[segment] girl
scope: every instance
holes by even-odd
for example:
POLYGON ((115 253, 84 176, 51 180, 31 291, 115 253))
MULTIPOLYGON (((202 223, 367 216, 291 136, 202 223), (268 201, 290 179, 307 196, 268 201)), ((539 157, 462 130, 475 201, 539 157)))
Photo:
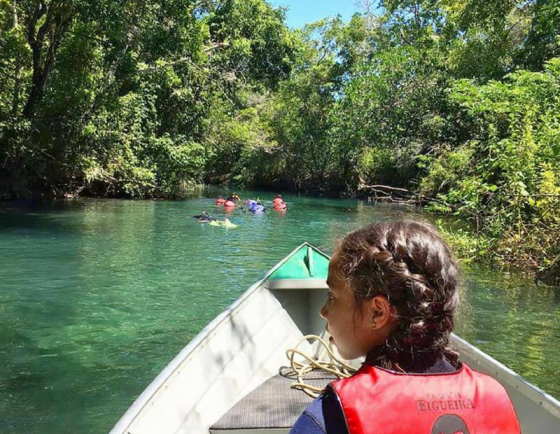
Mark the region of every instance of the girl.
POLYGON ((505 389, 491 377, 472 371, 458 360, 458 355, 448 345, 458 301, 458 268, 445 242, 430 224, 407 221, 374 224, 349 234, 341 241, 330 260, 328 278, 329 296, 320 313, 326 321, 331 340, 345 359, 367 356, 360 370, 350 378, 331 383, 321 397, 311 403, 293 426, 290 434, 467 434, 482 433, 520 434, 519 426, 513 407, 505 389))

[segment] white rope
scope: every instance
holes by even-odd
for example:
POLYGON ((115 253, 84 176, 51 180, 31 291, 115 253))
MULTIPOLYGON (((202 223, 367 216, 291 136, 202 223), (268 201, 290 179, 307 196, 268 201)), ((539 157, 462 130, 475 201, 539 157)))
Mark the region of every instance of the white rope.
POLYGON ((286 355, 290 361, 291 368, 297 377, 297 381, 291 384, 291 389, 301 390, 315 399, 324 389, 304 383, 304 376, 313 371, 323 371, 331 374, 339 378, 348 378, 357 370, 348 364, 334 353, 332 346, 317 335, 307 335, 299 341, 295 347, 287 350, 286 355), (305 341, 312 341, 314 340, 326 350, 327 358, 315 358, 297 348, 305 341), (306 362, 296 361, 295 358, 296 355, 303 357, 306 362))

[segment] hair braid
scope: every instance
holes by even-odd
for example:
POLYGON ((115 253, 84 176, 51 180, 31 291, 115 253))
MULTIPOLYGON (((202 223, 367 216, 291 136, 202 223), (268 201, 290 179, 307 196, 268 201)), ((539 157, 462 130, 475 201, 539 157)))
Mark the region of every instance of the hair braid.
POLYGON ((338 247, 341 274, 346 278, 358 304, 379 295, 384 295, 397 310, 398 324, 384 346, 374 349, 374 355, 382 365, 393 368, 397 367, 408 370, 422 369, 442 353, 455 366, 458 362, 458 354, 449 347, 449 337, 454 325, 454 315, 459 302, 458 289, 458 268, 445 242, 431 225, 419 222, 406 221, 374 224, 349 234, 338 247))

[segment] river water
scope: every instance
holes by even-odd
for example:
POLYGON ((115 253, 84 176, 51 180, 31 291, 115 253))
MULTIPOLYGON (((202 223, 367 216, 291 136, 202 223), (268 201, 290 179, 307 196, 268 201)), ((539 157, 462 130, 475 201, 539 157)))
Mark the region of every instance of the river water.
MULTIPOLYGON (((285 214, 271 212, 259 217, 235 211, 230 217, 239 228, 231 229, 202 225, 190 216, 206 210, 221 218, 225 211, 204 198, 176 202, 101 200, 86 200, 29 206, 0 205, 0 433, 107 433, 139 394, 182 347, 250 285, 304 240, 330 253, 337 239, 347 232, 368 223, 395 218, 417 217, 412 211, 394 207, 368 205, 354 200, 335 200, 288 196, 291 207, 285 214)), ((556 397, 560 397, 560 293, 519 276, 486 269, 472 268, 465 270, 465 302, 457 333, 556 397)), ((271 194, 260 193, 261 197, 270 200, 271 194)))

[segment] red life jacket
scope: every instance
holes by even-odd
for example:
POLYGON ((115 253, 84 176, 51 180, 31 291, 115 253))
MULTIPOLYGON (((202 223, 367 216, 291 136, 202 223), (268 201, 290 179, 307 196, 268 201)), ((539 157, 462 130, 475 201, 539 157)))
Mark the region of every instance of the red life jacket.
POLYGON ((350 434, 520 434, 520 427, 512 404, 504 388, 491 377, 472 370, 464 364, 457 372, 441 374, 401 374, 367 365, 363 366, 353 377, 332 383, 333 388, 340 399, 350 434))

